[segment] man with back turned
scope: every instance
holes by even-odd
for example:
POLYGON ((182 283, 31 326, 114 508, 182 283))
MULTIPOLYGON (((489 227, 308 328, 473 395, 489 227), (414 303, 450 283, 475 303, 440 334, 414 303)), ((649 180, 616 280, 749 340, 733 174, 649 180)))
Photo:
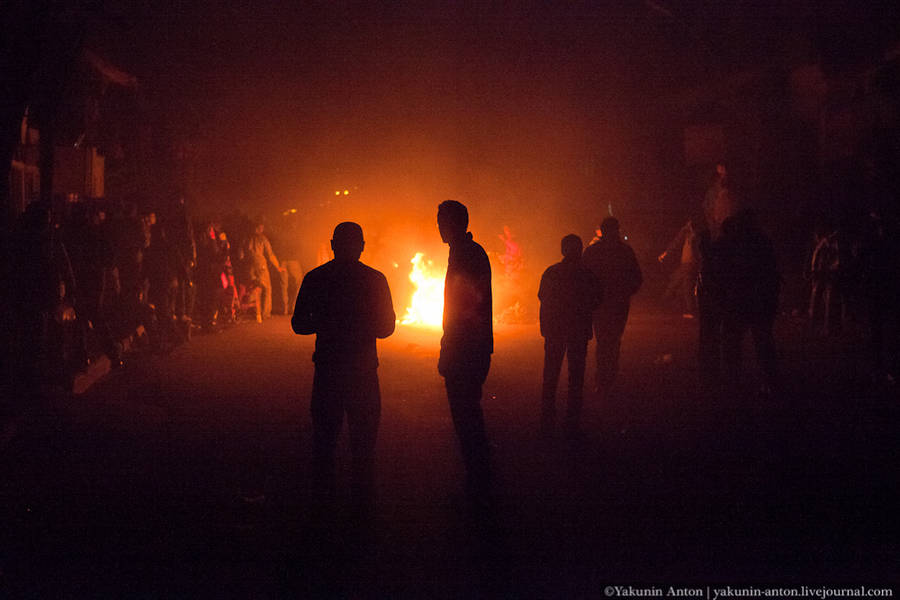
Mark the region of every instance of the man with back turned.
POLYGON ((584 264, 600 281, 603 291, 603 298, 593 315, 594 336, 596 340, 596 357, 595 388, 600 400, 607 399, 618 371, 621 341, 629 314, 631 297, 637 292, 642 283, 642 274, 634 252, 620 237, 619 221, 613 217, 608 217, 600 224, 601 237, 584 250, 582 259, 584 264))
POLYGON ((345 412, 347 416, 352 456, 352 500, 358 516, 366 520, 371 518, 374 505, 374 452, 380 417, 381 404, 377 368, 376 338, 386 338, 394 332, 395 318, 389 287, 383 274, 359 262, 364 245, 362 229, 356 223, 344 222, 335 227, 331 244, 335 259, 307 273, 302 282, 292 319, 292 330, 298 334, 316 334, 314 360, 315 368, 311 405, 313 429, 313 487, 320 501, 329 502, 335 493, 335 450, 345 412))
POLYGON ((482 387, 488 373, 493 346, 492 317, 491 268, 486 252, 467 231, 468 211, 464 205, 454 200, 447 200, 438 206, 438 227, 443 242, 450 246, 444 293, 443 331, 438 369, 445 381, 450 409, 466 469, 466 488, 468 497, 475 507, 485 507, 489 503, 491 482, 489 448, 481 405, 482 387))
POLYGON ((542 436, 549 437, 554 432, 556 419, 556 393, 563 358, 567 356, 568 368, 568 400, 565 422, 565 435, 572 440, 578 438, 583 397, 584 377, 588 341, 592 338, 592 314, 602 298, 602 292, 599 281, 582 263, 583 242, 579 236, 571 234, 562 238, 561 245, 563 260, 547 268, 541 278, 538 295, 540 302, 540 331, 545 340, 545 356, 543 376, 541 424, 542 436))

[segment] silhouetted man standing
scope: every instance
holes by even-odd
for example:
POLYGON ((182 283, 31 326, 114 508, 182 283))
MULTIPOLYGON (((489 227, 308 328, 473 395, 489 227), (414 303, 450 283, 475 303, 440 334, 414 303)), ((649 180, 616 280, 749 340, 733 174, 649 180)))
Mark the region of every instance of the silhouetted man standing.
POLYGON ((311 405, 313 429, 313 476, 315 490, 322 500, 332 499, 335 488, 335 450, 345 412, 348 421, 352 458, 352 494, 355 508, 364 519, 370 517, 374 504, 374 455, 381 405, 377 368, 376 338, 386 338, 394 332, 395 318, 389 287, 383 274, 359 262, 364 243, 362 230, 356 223, 344 222, 335 227, 331 244, 335 259, 307 273, 302 282, 292 319, 292 330, 298 334, 316 334, 314 360, 315 368, 311 405))
POLYGON ((718 279, 718 288, 722 294, 722 355, 729 386, 739 386, 742 338, 748 329, 752 335, 758 360, 764 380, 759 393, 770 397, 777 383, 777 362, 773 328, 777 311, 780 282, 772 242, 757 223, 754 213, 746 209, 725 219, 722 225, 722 235, 716 243, 720 268, 714 274, 718 279))
POLYGON ((482 387, 487 375, 493 350, 492 316, 491 269, 487 255, 482 247, 472 239, 472 234, 468 232, 468 213, 465 205, 453 200, 447 200, 438 206, 438 226, 442 241, 449 245, 449 255, 444 294, 443 332, 438 369, 445 381, 452 418, 460 443, 467 474, 467 491, 470 501, 478 505, 489 501, 491 484, 489 450, 481 405, 482 387))
POLYGON ((582 263, 583 242, 579 236, 572 234, 564 237, 561 242, 562 261, 547 268, 542 277, 538 294, 540 302, 540 331, 545 340, 545 356, 543 376, 541 429, 543 435, 551 435, 555 426, 555 398, 563 357, 568 357, 568 400, 565 429, 568 438, 578 435, 583 398, 584 375, 588 342, 592 337, 592 314, 602 298, 599 281, 582 263))
POLYGON ((593 314, 594 335, 596 339, 596 391, 604 397, 608 394, 617 373, 621 340, 629 313, 631 296, 637 292, 642 283, 642 275, 633 250, 620 239, 618 220, 610 216, 601 223, 601 238, 586 248, 583 254, 583 263, 600 281, 605 296, 593 314))

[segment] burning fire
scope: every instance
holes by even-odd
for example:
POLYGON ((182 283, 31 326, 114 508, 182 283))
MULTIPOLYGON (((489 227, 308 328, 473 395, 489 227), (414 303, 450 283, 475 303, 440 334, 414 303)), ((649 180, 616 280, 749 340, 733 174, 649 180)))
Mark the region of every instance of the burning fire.
POLYGON ((402 325, 417 325, 431 327, 440 327, 442 323, 443 312, 445 269, 436 268, 432 260, 426 260, 423 253, 419 252, 410 261, 413 266, 409 278, 415 287, 410 306, 407 309, 407 313, 401 320, 402 325))
MULTIPOLYGON (((528 305, 521 296, 521 280, 525 262, 521 248, 509 226, 504 226, 502 234, 498 235, 504 246, 504 253, 490 253, 489 257, 494 266, 493 291, 493 314, 495 323, 514 324, 525 324, 535 317, 528 310, 528 305)), ((412 267, 409 274, 409 278, 415 288, 405 315, 399 320, 400 324, 431 328, 441 328, 443 317, 444 287, 446 267, 436 265, 421 252, 417 252, 411 260, 412 267)))

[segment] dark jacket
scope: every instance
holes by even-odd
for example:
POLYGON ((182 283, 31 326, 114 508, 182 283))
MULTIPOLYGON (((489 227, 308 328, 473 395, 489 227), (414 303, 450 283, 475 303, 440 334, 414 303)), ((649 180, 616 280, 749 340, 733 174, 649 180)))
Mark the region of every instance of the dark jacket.
POLYGON ((442 351, 451 350, 454 355, 469 352, 488 355, 493 352, 491 271, 490 263, 486 253, 480 245, 472 240, 471 233, 468 233, 466 239, 450 246, 448 265, 445 281, 444 296, 443 333, 441 344, 442 351))
POLYGON ((542 337, 560 340, 573 341, 585 341, 592 338, 592 313, 599 304, 602 297, 600 281, 578 260, 564 260, 547 268, 542 276, 538 295, 540 302, 540 329, 542 337))
POLYGON ((600 308, 605 306, 628 305, 631 297, 638 291, 642 284, 642 274, 634 253, 630 247, 617 237, 604 237, 585 248, 582 259, 584 264, 600 281, 604 295, 600 308))
POLYGON ((723 224, 721 237, 712 243, 712 263, 709 275, 713 278, 713 288, 721 297, 721 307, 725 314, 742 321, 751 321, 774 318, 777 308, 780 283, 772 242, 750 219, 737 216, 727 218, 723 224))
POLYGON ((394 332, 396 318, 388 285, 384 274, 357 261, 342 261, 332 260, 306 274, 300 287, 292 320, 293 332, 300 334, 316 334, 315 352, 313 358, 317 368, 323 367, 345 369, 377 369, 376 338, 386 338, 394 332))

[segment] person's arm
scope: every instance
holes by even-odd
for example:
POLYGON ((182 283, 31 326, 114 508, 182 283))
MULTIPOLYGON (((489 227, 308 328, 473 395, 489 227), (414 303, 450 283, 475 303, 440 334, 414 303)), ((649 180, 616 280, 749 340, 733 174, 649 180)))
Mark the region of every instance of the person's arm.
POLYGON ((680 252, 681 249, 689 232, 690 222, 681 228, 666 248, 658 257, 658 262, 663 262, 668 255, 680 252))
POLYGON ((310 283, 305 276, 300 288, 291 322, 294 333, 306 335, 313 334, 317 332, 314 301, 310 283))
POLYGON ((396 317, 389 287, 386 279, 383 274, 379 273, 377 280, 377 300, 375 320, 375 336, 378 338, 385 338, 391 335, 395 331, 396 317))
POLYGON ((548 282, 547 281, 550 270, 549 267, 543 274, 540 281, 538 293, 538 298, 540 302, 544 302, 546 298, 548 282))
POLYGON ((484 297, 488 299, 488 307, 491 308, 492 289, 491 284, 492 275, 490 262, 486 253, 482 249, 481 262, 481 268, 478 274, 479 282, 479 289, 483 290, 484 297))
POLYGON ((279 262, 272 249, 271 243, 267 237, 264 238, 263 253, 265 257, 269 260, 277 270, 281 271, 282 268, 279 262))

